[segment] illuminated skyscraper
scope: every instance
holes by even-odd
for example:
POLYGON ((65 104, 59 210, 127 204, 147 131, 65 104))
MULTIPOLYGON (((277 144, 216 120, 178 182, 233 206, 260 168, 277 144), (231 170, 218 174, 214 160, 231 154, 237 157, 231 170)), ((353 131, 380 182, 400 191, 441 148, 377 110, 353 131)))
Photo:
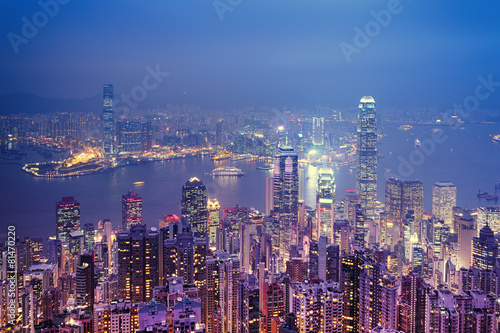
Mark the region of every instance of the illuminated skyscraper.
POLYGON ((321 118, 317 117, 313 117, 313 144, 316 145, 323 145, 324 143, 324 119, 322 116, 321 118))
POLYGON ((408 180, 403 182, 403 189, 402 193, 403 197, 402 202, 402 210, 403 218, 411 209, 414 213, 415 221, 415 231, 420 240, 421 234, 421 226, 423 213, 424 199, 424 192, 423 183, 419 180, 408 180))
POLYGON ((377 196, 377 131, 376 108, 374 99, 370 96, 365 96, 360 100, 358 117, 357 138, 357 169, 356 186, 357 192, 361 197, 361 206, 367 219, 375 219, 375 203, 377 196))
POLYGON ((234 333, 238 333, 238 307, 239 303, 238 296, 238 284, 240 268, 240 262, 237 256, 230 256, 225 252, 217 250, 212 258, 207 258, 207 295, 206 300, 207 322, 207 333, 221 332, 234 333), (216 330, 214 323, 214 316, 221 318, 219 325, 216 330))
POLYGON ((131 225, 130 230, 120 232, 116 234, 117 247, 118 285, 120 298, 131 300, 133 302, 145 302, 151 300, 153 288, 157 286, 159 282, 159 234, 155 228, 149 231, 146 229, 146 225, 141 224, 131 225))
POLYGON ((216 242, 216 231, 217 229, 220 225, 220 205, 217 199, 213 198, 215 199, 208 199, 207 207, 208 213, 209 236, 209 243, 211 244, 215 244, 216 242))
POLYGON ((80 261, 76 268, 76 301, 77 305, 85 308, 92 309, 94 304, 94 291, 95 287, 94 278, 94 253, 91 251, 80 256, 80 261))
POLYGON ((495 235, 487 223, 480 231, 479 237, 474 237, 472 243, 472 262, 471 266, 476 268, 488 270, 494 270, 496 266, 496 261, 498 257, 498 244, 495 238, 495 235))
POLYGON ((138 195, 135 191, 131 190, 127 194, 122 196, 122 224, 124 229, 129 229, 131 225, 138 224, 142 224, 142 217, 143 207, 142 197, 138 195))
POLYGON ((208 231, 208 223, 207 202, 206 189, 201 180, 195 177, 191 177, 184 185, 182 191, 182 198, 181 205, 182 217, 186 218, 194 233, 195 237, 205 237, 208 231))
POLYGON ((56 203, 56 224, 57 228, 56 232, 57 238, 63 242, 69 242, 69 234, 74 231, 80 231, 80 203, 72 197, 63 197, 62 200, 56 203))
POLYGON ((269 177, 265 179, 265 214, 266 216, 270 216, 273 210, 273 182, 273 177, 269 177))
POLYGON ((335 179, 333 171, 331 168, 320 168, 318 175, 318 181, 316 197, 316 215, 318 226, 317 228, 318 232, 318 238, 321 236, 327 236, 329 244, 333 242, 334 207, 335 195, 335 179))
POLYGON ((127 121, 116 122, 117 131, 116 136, 117 140, 116 145, 116 150, 121 153, 134 153, 141 152, 142 148, 142 124, 138 121, 133 121, 127 120, 127 121))
POLYGON ((453 228, 453 208, 456 204, 457 191, 456 187, 453 183, 449 182, 436 182, 433 186, 432 209, 432 213, 438 218, 444 220, 444 222, 452 228, 453 228))
POLYGON ((103 90, 103 111, 102 115, 103 141, 103 150, 104 154, 113 154, 115 151, 115 135, 114 116, 113 103, 114 93, 114 89, 112 84, 105 84, 103 90))
POLYGON ((359 320, 360 284, 360 277, 365 260, 363 254, 357 251, 352 254, 347 254, 342 257, 341 272, 342 303, 342 333, 354 333, 359 331, 359 320))
POLYGON ((275 218, 275 223, 279 225, 279 253, 282 258, 284 263, 289 259, 290 245, 295 244, 295 240, 297 235, 298 213, 299 186, 298 165, 298 157, 293 148, 288 146, 281 146, 278 151, 278 155, 274 163, 274 205, 273 214, 275 218))

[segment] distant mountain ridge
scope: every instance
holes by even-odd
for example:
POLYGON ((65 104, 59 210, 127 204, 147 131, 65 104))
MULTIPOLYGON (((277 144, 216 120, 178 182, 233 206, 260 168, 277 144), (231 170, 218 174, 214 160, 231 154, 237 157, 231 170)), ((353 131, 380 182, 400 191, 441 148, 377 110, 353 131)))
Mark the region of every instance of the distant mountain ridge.
MULTIPOLYGON (((251 106, 257 107, 261 106, 290 107, 313 107, 315 104, 308 100, 304 96, 292 91, 284 91, 275 93, 261 91, 257 92, 221 92, 210 94, 206 93, 202 94, 180 94, 160 97, 154 96, 149 97, 138 104, 137 109, 150 109, 160 107, 164 107, 169 104, 180 105, 195 105, 205 109, 216 109, 227 110, 241 108, 251 106)), ((102 96, 100 95, 84 98, 72 98, 68 99, 52 98, 47 98, 27 93, 13 93, 0 96, 0 115, 19 114, 55 113, 56 112, 93 112, 100 113, 102 109, 102 96)), ((115 104, 119 99, 119 94, 115 94, 115 104)))

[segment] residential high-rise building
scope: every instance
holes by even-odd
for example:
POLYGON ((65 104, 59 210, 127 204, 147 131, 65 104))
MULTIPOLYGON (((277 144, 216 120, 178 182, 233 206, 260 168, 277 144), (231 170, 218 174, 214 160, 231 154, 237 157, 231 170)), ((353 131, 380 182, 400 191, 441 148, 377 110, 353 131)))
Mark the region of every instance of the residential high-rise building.
POLYGON ((159 234, 156 228, 148 231, 146 225, 140 224, 130 226, 130 230, 120 232, 116 234, 117 250, 117 255, 118 285, 120 298, 129 299, 133 302, 142 302, 149 301, 152 296, 153 287, 157 286, 159 282, 159 234))
POLYGON ((103 109, 102 118, 103 140, 103 152, 108 155, 115 153, 115 133, 114 114, 113 103, 114 93, 114 89, 112 84, 105 84, 103 88, 103 109))
POLYGON ((421 275, 416 273, 411 273, 407 276, 403 276, 401 280, 401 292, 399 316, 400 316, 398 329, 410 333, 425 332, 426 299, 426 295, 433 290, 432 286, 426 283, 421 275))
POLYGON ((355 251, 351 254, 347 254, 342 257, 341 281, 342 295, 342 333, 354 333, 359 331, 359 325, 360 319, 359 314, 360 292, 360 278, 365 260, 364 256, 361 252, 355 251))
POLYGON ((122 196, 122 224, 124 229, 130 229, 131 225, 138 224, 142 224, 143 202, 142 197, 135 192, 136 191, 131 190, 126 194, 122 196))
POLYGON ((237 256, 231 256, 222 251, 216 251, 213 257, 207 259, 207 283, 206 310, 207 318, 205 322, 207 325, 207 333, 223 332, 234 333, 238 333, 238 304, 239 306, 238 294, 240 262, 237 256), (220 325, 213 325, 218 321, 220 325), (217 316, 220 320, 216 320, 217 316))
POLYGON ((291 284, 292 292, 292 310, 296 317, 296 324, 299 332, 317 332, 342 333, 342 293, 339 287, 338 283, 330 282, 324 282, 315 284, 301 283, 291 284))
POLYGON ((274 204, 273 215, 275 219, 275 224, 279 224, 279 255, 284 263, 289 260, 290 246, 296 243, 298 219, 299 180, 298 171, 298 156, 292 147, 286 146, 281 146, 278 151, 278 155, 274 163, 274 204))
POLYGON ((322 117, 313 117, 313 144, 316 145, 323 145, 324 143, 324 118, 322 117))
POLYGON ((116 135, 116 147, 118 152, 123 153, 136 153, 141 152, 142 148, 142 126, 140 121, 126 120, 125 121, 117 122, 116 127, 117 134, 116 135))
POLYGON ((361 198, 361 206, 367 219, 375 219, 375 202, 377 198, 377 132, 376 105, 374 99, 370 96, 365 96, 361 98, 359 106, 357 133, 357 168, 356 185, 357 193, 361 198))
POLYGON ((402 210, 403 218, 411 209, 414 213, 415 221, 415 231, 419 239, 421 239, 421 228, 423 213, 424 201, 424 190, 423 183, 419 180, 408 180, 403 182, 402 196, 402 210))
POLYGON ((335 205, 334 207, 335 197, 335 179, 333 169, 329 168, 321 168, 318 173, 318 181, 316 195, 316 217, 318 226, 317 227, 317 237, 323 236, 327 237, 329 243, 333 243, 333 232, 335 213, 334 214, 335 205))
POLYGON ((80 203, 72 197, 63 197, 62 200, 56 203, 56 232, 57 238, 63 242, 69 242, 69 234, 74 231, 80 231, 80 203))
POLYGON ((263 324, 264 332, 271 332, 272 324, 273 320, 277 318, 283 318, 285 314, 285 296, 283 291, 280 286, 276 283, 266 284, 268 283, 264 284, 263 301, 263 324))
POLYGON ((205 237, 208 232, 208 223, 207 202, 206 187, 201 180, 195 177, 191 177, 185 184, 182 189, 182 196, 181 207, 182 217, 187 218, 188 223, 191 227, 196 237, 205 237))
POLYGON ((444 223, 448 225, 453 229, 453 209, 456 205, 457 191, 456 187, 453 183, 446 181, 436 182, 433 186, 432 209, 433 214, 440 219, 444 220, 444 223))
POLYGON ((497 242, 494 233, 487 223, 480 231, 479 237, 474 237, 472 243, 472 262, 471 266, 480 269, 491 270, 495 269, 499 251, 497 242))
POLYGON ((213 199, 208 199, 207 205, 208 215, 209 240, 210 245, 211 244, 215 244, 216 242, 216 231, 219 226, 220 226, 220 205, 217 199, 215 198, 213 199))

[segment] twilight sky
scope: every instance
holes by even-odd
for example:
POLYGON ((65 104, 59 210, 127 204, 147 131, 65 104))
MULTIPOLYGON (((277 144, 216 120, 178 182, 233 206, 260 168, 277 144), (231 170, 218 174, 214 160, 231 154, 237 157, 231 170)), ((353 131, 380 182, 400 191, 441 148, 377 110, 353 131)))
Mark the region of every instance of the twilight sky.
MULTIPOLYGON (((3 0, 0 5, 0 95, 16 92, 31 93, 45 97, 66 98, 82 98, 100 94, 104 83, 114 83, 117 92, 129 92, 136 86, 142 86, 147 66, 171 73, 148 95, 158 97, 184 93, 203 94, 241 92, 274 92, 292 91, 314 102, 342 105, 355 104, 362 95, 374 95, 378 104, 394 105, 447 106, 462 102, 478 85, 477 77, 492 75, 494 81, 500 81, 500 1, 378 0, 152 0, 145 1, 135 0, 64 0, 53 17, 41 13, 40 3, 53 3, 57 0, 26 1, 3 0), (377 23, 371 11, 388 13, 392 10, 390 22, 377 23), (346 43, 358 49, 347 62, 340 45, 346 43), (356 28, 364 32, 367 27, 373 29, 368 32, 369 43, 361 38, 355 44, 356 28), (27 31, 23 17, 40 25, 37 32, 27 31)), ((500 107, 500 86, 497 92, 480 107, 500 107)))

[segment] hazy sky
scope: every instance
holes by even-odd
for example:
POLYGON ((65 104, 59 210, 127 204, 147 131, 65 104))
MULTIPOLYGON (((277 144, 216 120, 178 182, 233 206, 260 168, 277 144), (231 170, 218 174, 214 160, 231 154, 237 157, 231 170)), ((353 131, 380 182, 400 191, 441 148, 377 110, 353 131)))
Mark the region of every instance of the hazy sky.
MULTIPOLYGON (((3 0, 0 5, 1 38, 0 47, 0 94, 23 92, 48 97, 66 98, 91 96, 101 93, 103 83, 114 83, 116 91, 129 92, 135 86, 142 86, 147 66, 171 73, 149 95, 156 96, 183 93, 204 93, 241 91, 296 92, 317 103, 348 104, 363 95, 373 95, 379 104, 451 105, 474 93, 478 76, 492 74, 493 80, 500 82, 500 1, 463 1, 415 0, 389 1, 367 0, 182 0, 106 0, 64 1, 53 16, 43 14, 41 5, 36 1, 3 0), (341 50, 341 42, 357 48, 348 61, 341 50), (356 27, 363 31, 369 27, 369 43, 361 38, 355 43, 356 27), (382 11, 391 15, 390 21, 382 14, 383 24, 377 23, 372 13, 382 11), (26 20, 31 24, 35 20, 40 26, 35 33, 24 27, 26 20)), ((496 94, 481 106, 499 106, 500 86, 496 94)))

